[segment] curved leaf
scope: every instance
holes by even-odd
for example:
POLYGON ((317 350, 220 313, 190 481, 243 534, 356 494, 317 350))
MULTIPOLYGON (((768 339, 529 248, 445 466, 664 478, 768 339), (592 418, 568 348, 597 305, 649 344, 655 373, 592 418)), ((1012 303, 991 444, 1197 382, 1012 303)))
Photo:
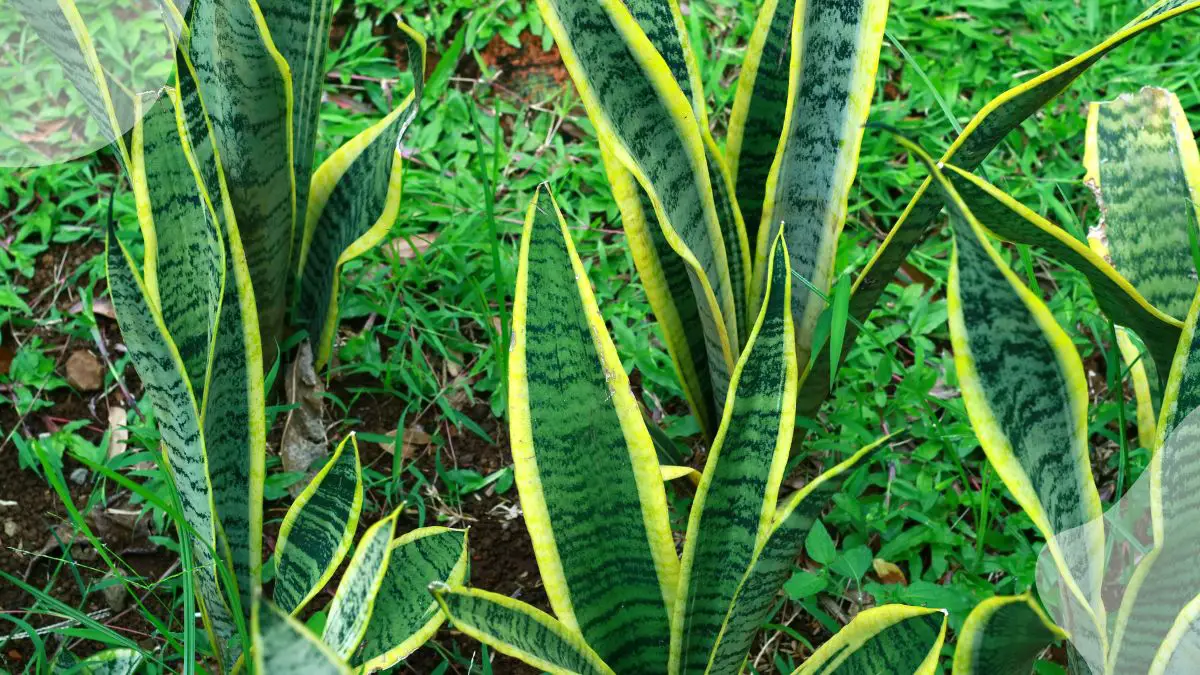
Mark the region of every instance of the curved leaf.
POLYGON ((443 582, 456 587, 465 582, 468 562, 466 532, 439 527, 428 527, 409 532, 391 543, 389 563, 368 625, 354 662, 361 664, 366 673, 390 668, 431 638, 445 618, 427 589, 430 583, 443 582))
POLYGON ((756 545, 767 538, 790 449, 795 421, 795 395, 798 373, 790 309, 791 290, 787 248, 782 237, 777 237, 767 281, 766 298, 746 347, 733 374, 723 420, 708 458, 690 513, 687 536, 681 564, 672 643, 672 672, 703 673, 727 610, 736 593, 744 571, 750 566, 756 545))
POLYGON ((342 441, 324 467, 317 473, 288 510, 280 529, 276 550, 276 578, 273 600, 285 611, 295 613, 307 603, 331 578, 350 548, 362 508, 363 492, 360 462, 356 437, 352 434, 342 441), (348 444, 353 452, 344 452, 348 444))
POLYGON ((254 645, 253 654, 256 672, 265 674, 292 673, 307 675, 347 675, 351 672, 350 668, 303 625, 289 614, 268 601, 262 600, 257 603, 253 613, 252 626, 254 645))
POLYGON ((667 242, 686 262, 704 333, 715 401, 724 401, 738 339, 736 302, 725 244, 713 195, 713 184, 708 172, 703 138, 693 117, 692 102, 683 94, 672 72, 620 0, 589 2, 538 0, 538 5, 600 138, 636 178, 649 197, 667 242))
POLYGON ((601 316, 583 265, 576 253, 566 225, 547 190, 542 189, 534 197, 527 212, 517 281, 509 378, 509 414, 516 482, 541 573, 554 612, 570 630, 579 630, 597 652, 617 670, 665 670, 678 563, 669 524, 665 493, 653 444, 601 316))
POLYGON ((1018 675, 1031 674, 1038 656, 1050 645, 1067 637, 1062 630, 1052 623, 1029 594, 1018 596, 996 596, 982 601, 972 610, 958 634, 953 663, 953 675, 981 675, 997 673, 1018 675))
POLYGON ((346 570, 330 605, 321 640, 335 653, 344 658, 348 658, 365 634, 374 607, 388 567, 390 556, 390 546, 398 512, 393 512, 390 516, 376 523, 364 533, 346 570))
POLYGON ((886 605, 865 610, 814 653, 793 675, 873 675, 883 672, 899 675, 935 675, 938 671, 938 657, 945 637, 947 617, 943 610, 897 605, 886 605))
POLYGON ((473 589, 457 588, 434 583, 431 589, 446 616, 456 629, 504 654, 511 656, 553 675, 616 675, 577 632, 538 609, 502 595, 473 589))
POLYGON ((315 366, 319 369, 329 361, 338 314, 337 299, 341 266, 374 247, 388 234, 397 217, 401 198, 403 165, 400 145, 419 110, 424 85, 425 39, 405 24, 398 23, 408 54, 409 68, 414 78, 414 89, 395 110, 336 150, 313 174, 299 253, 299 279, 298 317, 317 346, 315 366))

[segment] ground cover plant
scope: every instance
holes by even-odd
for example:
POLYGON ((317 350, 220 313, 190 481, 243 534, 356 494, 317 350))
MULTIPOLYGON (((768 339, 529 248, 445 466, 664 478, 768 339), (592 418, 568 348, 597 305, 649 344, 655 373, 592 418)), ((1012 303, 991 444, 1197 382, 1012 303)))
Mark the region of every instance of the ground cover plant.
MULTIPOLYGON (((387 115, 412 84, 396 18, 412 24, 430 43, 423 110, 404 142, 405 198, 391 238, 346 266, 329 369, 320 373, 331 449, 356 430, 363 464, 364 500, 357 537, 398 508, 397 533, 430 524, 471 528, 471 584, 553 610, 543 594, 513 489, 506 424, 505 356, 521 226, 537 184, 549 179, 637 400, 680 457, 710 445, 681 386, 610 189, 597 137, 536 6, 507 1, 482 3, 339 2, 323 80, 318 161, 387 115)), ((0 326, 0 465, 6 478, 0 496, 0 566, 25 585, 0 588, 4 668, 35 672, 64 650, 83 656, 127 641, 173 670, 182 670, 186 596, 164 472, 142 464, 160 444, 153 416, 113 319, 101 254, 110 194, 120 239, 141 259, 134 198, 117 182, 121 163, 108 151, 74 163, 0 173, 4 281, 0 326), (109 575, 79 523, 93 526, 97 544, 132 565, 109 575), (70 495, 78 519, 45 488, 50 483, 70 495), (116 586, 133 605, 110 604, 116 586), (64 640, 44 630, 58 623, 69 632, 64 640), (115 475, 141 486, 142 493, 126 491, 115 475), (99 365, 96 385, 79 365, 99 365)), ((880 285, 880 301, 856 340, 844 335, 845 357, 815 413, 800 422, 810 453, 795 470, 802 481, 889 432, 900 431, 845 477, 794 565, 747 662, 754 672, 789 672, 864 608, 892 602, 949 609, 944 669, 972 607, 995 595, 1017 595, 1031 586, 1042 533, 1018 507, 980 449, 960 396, 945 310, 951 230, 936 227, 880 285)), ((956 127, 1000 93, 1098 45, 1145 8, 1131 2, 1007 4, 914 3, 890 8, 869 120, 897 127, 929 149, 946 149, 956 127)), ((1098 60, 1069 88, 1009 135, 977 173, 1081 241, 1097 219, 1096 201, 1082 179, 1088 105, 1155 84, 1177 93, 1183 114, 1195 117, 1193 18, 1181 16, 1098 60)), ((1122 355, 1088 277, 1041 246, 1005 245, 998 248, 1066 329, 1088 372, 1087 432, 1100 501, 1107 503, 1131 485, 1150 456, 1139 409, 1120 392, 1137 384, 1139 359, 1122 355)), ((867 131, 830 280, 863 270, 926 172, 888 133, 867 131)), ((714 141, 727 140, 740 67, 760 9, 756 3, 721 1, 684 4, 681 23, 692 46, 714 141)), ((522 665, 445 629, 397 669, 402 672, 528 672, 522 665)), ((299 474, 282 470, 276 452, 280 424, 293 406, 282 393, 266 399, 264 550, 272 551, 299 474)), ((692 496, 685 480, 668 488, 673 528, 681 533, 692 496)), ((321 634, 332 589, 302 616, 310 631, 321 634)), ((1061 644, 1039 655, 1038 672, 1054 672, 1066 663, 1061 644)), ((266 380, 288 379, 284 361, 266 380)), ((812 372, 835 374, 826 362, 812 372)))

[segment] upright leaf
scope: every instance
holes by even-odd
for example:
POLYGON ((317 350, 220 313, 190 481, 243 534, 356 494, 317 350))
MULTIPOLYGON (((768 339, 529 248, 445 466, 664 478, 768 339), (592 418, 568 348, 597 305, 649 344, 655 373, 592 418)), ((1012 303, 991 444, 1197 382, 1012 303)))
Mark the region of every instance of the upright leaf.
POLYGON ((185 45, 211 125, 222 173, 236 220, 240 228, 255 294, 260 310, 259 323, 268 362, 273 360, 282 329, 287 298, 293 231, 296 221, 296 190, 293 170, 292 85, 288 63, 275 47, 256 0, 194 0, 189 8, 190 36, 185 45))
POLYGON ((264 599, 256 605, 252 622, 253 627, 255 671, 262 674, 293 673, 308 675, 350 675, 350 668, 302 624, 286 612, 264 599))
POLYGON ((425 57, 425 39, 401 22, 401 35, 407 47, 408 65, 414 81, 414 88, 394 111, 346 143, 325 160, 313 175, 308 200, 299 260, 300 285, 298 302, 299 318, 317 345, 316 366, 321 368, 330 358, 337 317, 337 298, 341 266, 377 245, 389 232, 399 213, 402 184, 401 144, 418 111, 423 92, 425 57))
POLYGON ((678 567, 668 519, 666 500, 654 447, 598 308, 583 263, 576 254, 566 225, 547 190, 539 190, 527 212, 514 307, 514 326, 509 375, 509 413, 517 487, 546 590, 555 613, 569 629, 579 631, 602 658, 618 671, 664 671, 667 663, 669 624, 678 567))
POLYGON ((289 509, 280 528, 276 552, 276 579, 273 599, 285 611, 294 613, 308 602, 331 578, 349 550, 362 507, 363 491, 360 463, 356 438, 352 435, 342 441, 324 467, 315 476, 289 509), (345 452, 348 445, 352 452, 345 452))
POLYGON ((672 642, 672 672, 703 673, 724 617, 758 544, 766 539, 791 446, 795 417, 795 393, 798 374, 790 310, 790 270, 786 245, 779 236, 769 263, 771 268, 766 290, 767 297, 733 376, 722 423, 710 453, 692 506, 680 572, 680 583, 672 642))
POLYGON ((953 662, 953 675, 981 675, 993 673, 1020 675, 1032 673, 1037 658, 1049 645, 1066 637, 1062 630, 1050 622, 1033 598, 1027 594, 1019 596, 996 596, 983 601, 972 610, 958 635, 953 662))
POLYGON ((667 242, 686 262, 702 323, 715 401, 724 401, 738 340, 737 305, 729 271, 728 257, 713 196, 713 183, 707 170, 704 142, 693 118, 692 104, 680 89, 672 72, 620 0, 585 2, 578 0, 539 0, 538 6, 559 47, 564 63, 579 91, 600 138, 636 178, 649 197, 667 242))
MULTIPOLYGON (((888 6, 887 0, 864 0, 846 5, 828 2, 797 3, 792 22, 787 104, 779 142, 764 189, 761 220, 757 229, 752 295, 756 303, 762 296, 767 255, 778 231, 783 230, 794 272, 825 294, 831 288, 837 244, 845 221, 849 191, 857 168, 863 130, 872 97, 888 6)), ((792 316, 796 326, 797 355, 801 363, 807 363, 813 347, 812 338, 824 301, 804 285, 797 285, 792 294, 792 316)))
POLYGON ((348 658, 365 634, 376 602, 378 592, 384 580, 391 555, 390 546, 398 511, 376 523, 364 533, 344 574, 329 609, 321 640, 335 653, 344 658, 348 658))

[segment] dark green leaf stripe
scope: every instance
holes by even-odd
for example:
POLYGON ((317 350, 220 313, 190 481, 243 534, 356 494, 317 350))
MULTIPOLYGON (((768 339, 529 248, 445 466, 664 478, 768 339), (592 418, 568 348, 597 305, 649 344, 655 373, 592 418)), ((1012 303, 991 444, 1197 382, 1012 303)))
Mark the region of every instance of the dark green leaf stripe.
POLYGON ((677 0, 625 0, 624 4, 637 25, 661 57, 692 108, 699 128, 707 129, 708 123, 704 93, 690 48, 687 44, 687 34, 677 0))
POLYGON ((938 671, 938 656, 945 638, 946 616, 943 610, 897 605, 886 605, 864 611, 813 654, 793 675, 875 675, 886 673, 897 675, 935 675, 938 671))
POLYGON ((699 313, 685 262, 671 248, 661 230, 654 221, 654 209, 649 198, 633 176, 612 154, 606 144, 601 143, 601 154, 615 200, 621 213, 623 227, 642 286, 663 334, 664 340, 690 408, 707 437, 713 437, 718 423, 707 352, 699 313))
POLYGON ((189 54, 212 127, 228 192, 241 232, 255 292, 261 310, 259 320, 268 359, 273 360, 277 341, 281 339, 289 276, 290 247, 296 220, 296 193, 293 170, 291 79, 286 61, 275 48, 255 0, 194 0, 189 10, 190 26, 189 54))
POLYGON ((206 627, 219 654, 225 652, 234 635, 234 625, 217 583, 214 554, 216 542, 214 508, 204 441, 200 429, 200 415, 177 350, 168 335, 156 306, 150 303, 149 296, 132 259, 117 239, 110 222, 106 242, 106 264, 108 281, 123 339, 154 410, 164 449, 184 518, 194 537, 195 575, 206 627))
POLYGON ((750 564, 745 568, 736 591, 719 626, 705 672, 714 674, 733 673, 741 666, 760 627, 767 621, 775 599, 784 583, 792 572, 795 559, 799 556, 808 533, 841 485, 843 475, 888 439, 886 437, 857 451, 850 457, 819 476, 799 491, 791 495, 775 517, 767 537, 757 543, 750 564))
POLYGON ((369 528, 360 540, 328 610, 328 615, 321 640, 335 653, 344 658, 348 658, 365 633, 391 558, 390 547, 398 512, 393 514, 369 528))
POLYGON ((584 268, 574 250, 566 224, 548 192, 542 188, 530 204, 523 236, 514 311, 514 334, 509 373, 510 421, 517 485, 542 576, 552 607, 565 626, 578 630, 613 668, 622 672, 663 672, 667 666, 669 620, 679 565, 668 522, 665 494, 653 445, 599 311, 584 268))
POLYGON ((255 645, 254 654, 256 672, 264 674, 295 673, 306 675, 348 675, 351 671, 349 667, 322 643, 302 624, 278 607, 266 600, 261 600, 256 608, 252 624, 255 645))
POLYGON ((1033 598, 1027 594, 1019 596, 996 596, 983 601, 973 609, 958 634, 953 662, 953 675, 1027 674, 1032 672, 1038 656, 1051 644, 1066 638, 1066 634, 1049 620, 1033 598))
POLYGON ((1124 277, 1101 257, 1060 227, 1046 220, 982 179, 960 168, 946 164, 943 168, 966 205, 982 226, 1001 238, 1013 242, 1037 246, 1044 249, 1054 258, 1074 268, 1087 278, 1100 307, 1113 321, 1134 330, 1147 344, 1156 364, 1161 364, 1161 372, 1168 372, 1178 341, 1181 322, 1165 314, 1154 306, 1124 277))
POLYGON ((219 225, 205 198, 204 191, 195 172, 195 164, 179 131, 175 91, 163 90, 156 102, 146 100, 149 110, 142 110, 143 100, 135 105, 136 121, 131 138, 131 180, 145 247, 145 282, 148 290, 161 306, 164 323, 178 349, 194 393, 202 397, 224 281, 224 261, 219 225))
POLYGON ((787 109, 791 62, 792 22, 796 3, 792 0, 765 0, 761 6, 740 72, 729 125, 726 154, 736 186, 736 200, 741 209, 749 242, 757 242, 766 184, 779 144, 787 109))
MULTIPOLYGON (((502 595, 471 589, 450 587, 444 584, 433 584, 431 588, 447 617, 455 628, 504 654, 510 655, 553 675, 616 675, 579 634, 540 610, 502 595)), ((631 671, 636 672, 661 672, 657 671, 631 671)))
POLYGON ((1177 98, 1166 90, 1146 86, 1137 94, 1124 95, 1113 101, 1092 104, 1089 109, 1087 142, 1084 161, 1087 171, 1085 182, 1095 192, 1101 216, 1098 226, 1089 235, 1089 242, 1155 306, 1170 316, 1181 319, 1186 315, 1198 285, 1192 245, 1198 233, 1197 204, 1200 199, 1200 156, 1186 118, 1177 98))
POLYGON ((722 424, 710 453, 691 509, 680 574, 680 587, 675 612, 675 631, 672 642, 673 672, 703 673, 718 632, 758 542, 766 538, 790 449, 795 421, 795 391, 798 374, 790 309, 790 272, 788 252, 782 239, 778 237, 771 257, 766 300, 734 374, 722 424))
POLYGON ((669 245, 687 262, 697 306, 700 311, 716 401, 724 401, 738 340, 737 309, 724 242, 705 159, 705 144, 694 120, 691 102, 683 95, 671 71, 619 0, 584 2, 577 0, 539 0, 538 5, 603 143, 607 143, 648 192, 669 245))
POLYGON ((276 579, 274 591, 274 601, 286 611, 294 613, 318 592, 332 576, 349 549, 362 508, 363 492, 357 442, 352 434, 340 443, 333 456, 299 496, 290 508, 281 526, 276 551, 276 579), (347 445, 352 451, 346 453, 347 445))
POLYGON ((1089 578, 1076 580, 1069 568, 1054 535, 1084 526, 1088 560, 1099 560, 1104 538, 1100 503, 1091 470, 1087 441, 1087 387, 1082 364, 1070 340, 1043 302, 1023 285, 988 241, 986 232, 946 176, 921 149, 899 136, 898 141, 925 164, 949 208, 955 235, 948 296, 951 341, 968 416, 989 461, 1017 501, 1041 531, 1066 584, 1081 603, 1099 612, 1095 622, 1102 626, 1103 607, 1099 604, 1100 564, 1087 566, 1089 578))
MULTIPOLYGON (((842 0, 838 2, 803 3, 792 24, 788 100, 782 134, 765 187, 762 218, 757 231, 752 298, 761 299, 767 255, 777 233, 783 229, 794 272, 827 294, 832 282, 837 243, 845 222, 848 194, 856 171, 863 130, 871 101, 888 6, 887 0, 842 0)), ((812 337, 824 303, 804 285, 797 285, 792 294, 792 316, 796 325, 797 355, 801 363, 807 363, 812 349, 812 337)))
POLYGON ((289 65, 292 85, 292 104, 293 169, 295 178, 297 222, 290 249, 298 254, 301 246, 303 216, 306 212, 310 182, 313 171, 325 61, 333 12, 333 0, 258 0, 258 5, 269 29, 272 41, 289 65))
POLYGON ((316 367, 320 368, 329 361, 337 318, 337 296, 341 266, 378 244, 389 232, 398 214, 401 196, 402 168, 400 145, 419 110, 424 80, 425 40, 402 22, 400 26, 408 51, 409 66, 414 78, 414 89, 394 111, 335 151, 313 175, 301 251, 299 314, 307 324, 310 339, 317 340, 316 367))
MULTIPOLYGON (((1200 7, 1200 0, 1161 0, 1157 4, 1138 18, 1091 49, 1042 74, 1014 87, 992 101, 979 111, 940 161, 947 162, 953 159, 955 164, 969 171, 974 170, 1006 135, 1070 85, 1075 79, 1103 56, 1131 39, 1176 16, 1200 7)), ((928 178, 920 187, 867 266, 856 280, 849 313, 856 321, 863 322, 875 307, 885 287, 916 244, 922 240, 942 205, 938 197, 925 195, 932 183, 928 178)), ((814 410, 829 392, 828 354, 822 354, 823 363, 818 363, 802 381, 799 409, 802 414, 814 410)), ((847 330, 845 345, 849 347, 857 336, 857 328, 852 321, 847 330)))
POLYGON ((411 531, 390 544, 390 560, 365 634, 353 661, 369 672, 390 668, 406 657, 432 636, 445 618, 427 589, 429 584, 438 581, 457 586, 465 582, 467 567, 467 532, 439 527, 430 527, 411 531))
POLYGON ((127 117, 133 110, 132 102, 115 98, 126 96, 120 86, 113 86, 104 70, 91 39, 88 29, 73 0, 60 0, 53 2, 38 0, 13 0, 13 5, 27 21, 61 66, 63 73, 79 94, 100 131, 109 142, 114 142, 125 167, 129 166, 128 150, 122 139, 125 130, 132 127, 134 120, 127 117))

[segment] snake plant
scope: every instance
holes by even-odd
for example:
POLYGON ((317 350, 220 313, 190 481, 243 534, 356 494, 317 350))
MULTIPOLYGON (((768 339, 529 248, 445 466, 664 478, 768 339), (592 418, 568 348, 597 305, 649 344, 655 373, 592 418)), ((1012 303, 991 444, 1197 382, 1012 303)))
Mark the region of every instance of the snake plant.
MULTIPOLYGON (((434 584, 433 591, 455 629, 551 673, 738 673, 758 629, 767 618, 809 531, 846 475, 883 440, 852 453, 793 494, 780 494, 793 435, 799 369, 792 318, 790 258, 784 237, 775 235, 763 281, 764 301, 748 331, 745 349, 731 374, 728 400, 692 503, 682 555, 677 554, 663 479, 680 473, 661 465, 563 217, 550 194, 543 188, 529 205, 521 247, 509 372, 510 424, 516 479, 522 507, 553 616, 502 595, 449 583, 434 584)), ((946 630, 946 616, 937 609, 891 605, 864 611, 810 658, 798 673, 824 672, 839 664, 849 672, 934 673, 946 630)))
POLYGON ((351 663, 369 670, 390 666, 427 640, 443 619, 424 588, 433 580, 461 581, 465 573, 465 533, 429 527, 396 537, 394 515, 370 527, 361 537, 331 601, 323 636, 313 636, 293 619, 325 586, 349 553, 362 505, 362 478, 356 443, 346 440, 289 509, 276 546, 273 602, 263 598, 263 498, 266 434, 264 359, 271 360, 289 305, 296 305, 298 321, 318 341, 317 364, 327 360, 335 322, 338 267, 380 241, 398 214, 402 164, 398 144, 415 117, 422 92, 425 40, 401 23, 414 88, 397 108, 313 167, 323 70, 333 5, 325 1, 300 4, 279 0, 206 0, 162 4, 163 16, 178 37, 173 77, 162 90, 138 95, 112 85, 98 66, 88 32, 72 0, 48 3, 17 0, 17 6, 69 70, 101 128, 107 130, 133 191, 145 254, 139 264, 119 240, 110 216, 106 247, 108 281, 123 337, 155 415, 190 557, 199 607, 217 664, 225 671, 247 656, 263 672, 284 672, 300 662, 311 669, 345 672, 351 663), (127 134, 113 112, 116 98, 129 96, 134 122, 127 134))
POLYGON ((1039 563, 1039 588, 1056 621, 1051 621, 1031 596, 997 597, 978 605, 959 636, 954 673, 1030 673, 1038 654, 1051 642, 1070 639, 1073 673, 1181 674, 1194 671, 1200 583, 1195 564, 1198 536, 1191 502, 1195 499, 1195 421, 1187 419, 1200 405, 1199 346, 1194 326, 1200 310, 1195 257, 1200 201, 1200 152, 1176 98, 1162 89, 1147 88, 1089 108, 1084 180, 1097 192, 1101 217, 1085 245, 980 178, 952 164, 937 165, 915 147, 909 148, 925 162, 952 218, 954 243, 948 301, 952 345, 968 415, 992 466, 1047 541, 1039 563), (1139 407, 1139 430, 1153 457, 1145 476, 1106 512, 1093 479, 1088 444, 1088 391, 1081 358, 1042 300, 1012 273, 992 238, 996 238, 1032 244, 1080 272, 1089 281, 1101 309, 1122 328, 1115 334, 1133 376, 1139 407))
MULTIPOLYGON (((794 273, 806 281, 792 294, 795 345, 802 370, 798 391, 798 412, 812 415, 827 396, 834 371, 904 259, 930 230, 942 205, 923 184, 851 287, 844 333, 822 331, 820 319, 834 279, 834 262, 873 89, 887 9, 887 0, 853 3, 768 1, 761 3, 740 73, 723 152, 711 134, 704 93, 677 0, 538 0, 538 4, 594 127, 633 258, 690 408, 709 440, 715 435, 735 361, 744 346, 763 293, 767 257, 774 235, 782 230, 791 252, 794 273)), ((1089 50, 1009 90, 979 110, 941 159, 974 170, 1003 139, 1108 52, 1200 4, 1195 0, 1161 0, 1136 19, 1089 50)))

